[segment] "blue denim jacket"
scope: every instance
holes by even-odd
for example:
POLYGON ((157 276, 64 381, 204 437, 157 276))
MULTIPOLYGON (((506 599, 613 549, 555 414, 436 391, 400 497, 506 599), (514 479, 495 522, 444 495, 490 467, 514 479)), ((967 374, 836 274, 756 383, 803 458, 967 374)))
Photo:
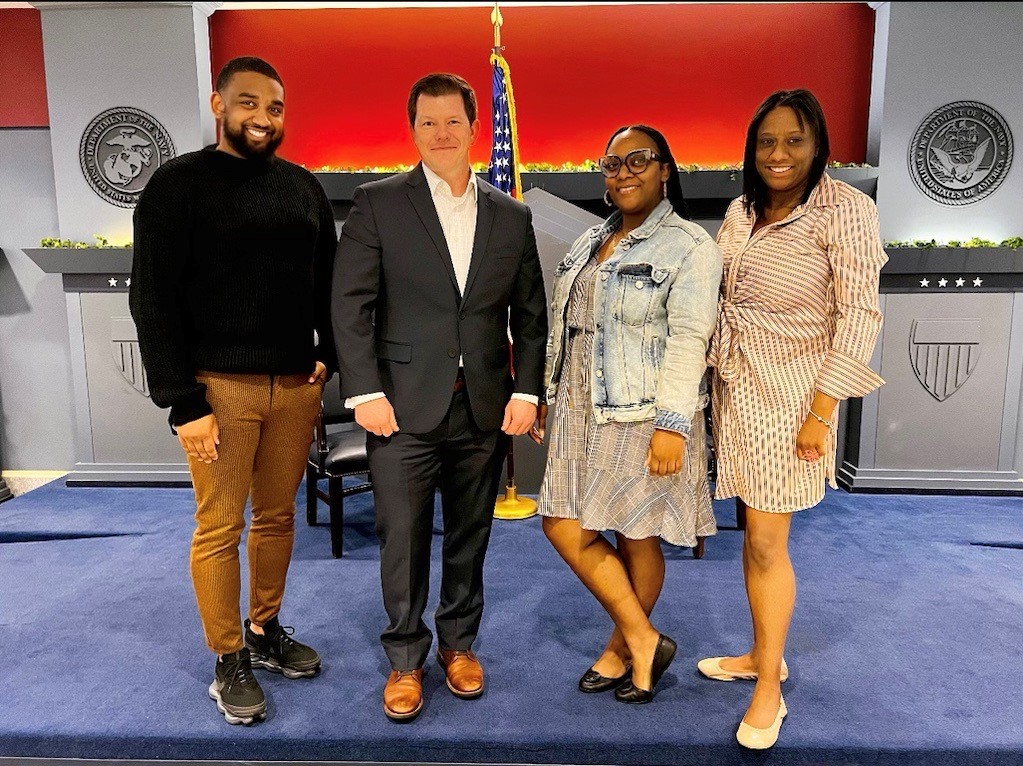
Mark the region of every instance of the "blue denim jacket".
MULTIPOLYGON (((676 215, 667 199, 661 201, 647 219, 620 242, 611 255, 599 267, 593 302, 595 332, 590 381, 594 417, 597 423, 654 420, 656 427, 689 435, 693 416, 707 402, 700 389, 706 366, 706 349, 716 323, 718 296, 722 271, 722 255, 713 239, 699 226, 676 215)), ((547 344, 544 384, 546 402, 554 403, 564 358, 568 334, 566 311, 574 280, 591 256, 620 225, 621 213, 617 210, 609 219, 582 235, 556 269, 552 301, 553 321, 547 344)))

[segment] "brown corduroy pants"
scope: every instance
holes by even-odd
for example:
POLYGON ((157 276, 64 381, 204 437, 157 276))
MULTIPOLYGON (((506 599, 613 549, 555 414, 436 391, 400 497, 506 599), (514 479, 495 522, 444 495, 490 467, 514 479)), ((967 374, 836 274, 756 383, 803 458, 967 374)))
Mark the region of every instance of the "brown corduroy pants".
POLYGON ((200 372, 196 378, 207 386, 207 397, 219 426, 218 459, 210 463, 188 458, 197 503, 196 528, 191 545, 190 568, 207 646, 217 654, 234 653, 243 647, 240 607, 240 576, 239 547, 244 525, 244 511, 247 498, 251 495, 252 511, 247 543, 249 574, 249 619, 260 626, 279 613, 293 546, 295 499, 304 471, 322 392, 321 383, 308 384, 308 375, 252 375, 200 372))

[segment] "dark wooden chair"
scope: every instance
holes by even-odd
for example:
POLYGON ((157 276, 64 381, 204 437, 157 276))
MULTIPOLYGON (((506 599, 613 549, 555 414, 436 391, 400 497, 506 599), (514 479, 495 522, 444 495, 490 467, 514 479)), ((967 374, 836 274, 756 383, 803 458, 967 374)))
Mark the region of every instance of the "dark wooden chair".
POLYGON ((321 499, 328 505, 332 557, 341 559, 343 552, 344 497, 372 490, 366 447, 366 432, 354 423, 354 412, 342 407, 336 376, 325 387, 319 415, 316 422, 314 439, 307 464, 306 481, 306 518, 309 526, 318 526, 318 504, 321 499), (365 482, 348 487, 344 487, 344 478, 366 476, 365 482), (321 491, 318 483, 324 478, 327 482, 327 492, 321 491), (328 431, 328 426, 348 425, 352 427, 328 431))
MULTIPOLYGON (((704 447, 707 453, 708 459, 707 468, 709 484, 713 485, 716 480, 717 469, 716 464, 716 457, 713 438, 713 426, 709 401, 703 411, 705 431, 705 442, 704 447)), ((694 559, 701 559, 704 557, 706 537, 697 536, 697 545, 692 549, 694 559)), ((709 388, 709 379, 707 383, 709 388)))
MULTIPOLYGON (((711 416, 711 408, 709 404, 704 411, 707 439, 707 447, 709 452, 708 469, 708 478, 712 484, 716 483, 717 473, 717 463, 713 437, 713 420, 711 416)), ((746 527, 746 503, 737 496, 734 500, 736 516, 736 530, 743 531, 746 527)), ((703 538, 698 538, 698 548, 693 550, 695 558, 701 558, 703 554, 703 538)))

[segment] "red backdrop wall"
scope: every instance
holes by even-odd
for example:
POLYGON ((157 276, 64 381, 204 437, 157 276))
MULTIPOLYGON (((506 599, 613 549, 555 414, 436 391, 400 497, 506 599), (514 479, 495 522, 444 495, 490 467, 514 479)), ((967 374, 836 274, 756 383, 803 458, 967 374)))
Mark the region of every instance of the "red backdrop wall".
POLYGON ((33 9, 0 9, 0 89, 5 95, 5 103, 0 112, 0 127, 30 127, 45 126, 49 124, 44 70, 43 47, 40 11, 33 9))
MULTIPOLYGON (((502 43, 513 74, 522 162, 577 163, 601 154, 611 130, 626 122, 646 122, 665 132, 680 164, 739 163, 747 121, 764 96, 779 88, 808 87, 820 98, 828 120, 834 161, 862 162, 865 156, 874 14, 865 3, 809 3, 805 4, 661 5, 503 7, 502 43)), ((216 11, 210 19, 213 71, 238 54, 266 57, 279 71, 286 84, 286 138, 280 153, 311 168, 327 165, 358 167, 415 162, 416 156, 406 131, 405 102, 410 84, 429 71, 454 71, 472 82, 479 98, 483 132, 471 159, 486 162, 490 143, 490 9, 482 7, 216 11)))
MULTIPOLYGON (((504 8, 503 42, 512 71, 518 111, 522 162, 577 163, 600 154, 610 131, 624 122, 646 121, 665 131, 680 163, 718 164, 739 162, 746 123, 763 96, 780 87, 809 87, 820 97, 830 124, 834 160, 860 162, 865 156, 874 12, 864 3, 822 3, 818 4, 647 5, 504 8)), ((409 85, 426 71, 447 70, 464 74, 478 91, 484 131, 472 159, 485 162, 489 153, 491 24, 487 7, 218 11, 210 19, 213 71, 235 55, 265 56, 278 68, 287 85, 287 139, 281 153, 310 167, 391 165, 416 161, 405 127, 404 103, 409 85)), ((0 87, 12 96, 0 114, 0 128, 48 125, 40 14, 32 9, 0 9, 0 87)))

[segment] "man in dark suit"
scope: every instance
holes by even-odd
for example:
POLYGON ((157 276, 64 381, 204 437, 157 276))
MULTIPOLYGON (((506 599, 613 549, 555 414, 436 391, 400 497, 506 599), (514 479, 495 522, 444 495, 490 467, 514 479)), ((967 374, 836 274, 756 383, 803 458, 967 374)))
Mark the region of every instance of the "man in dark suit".
POLYGON ((440 605, 435 617, 439 664, 445 669, 447 686, 457 696, 472 700, 483 693, 483 668, 471 650, 479 627, 483 605, 483 566, 503 462, 510 436, 524 434, 534 424, 542 380, 547 327, 543 280, 529 208, 472 175, 468 154, 480 131, 475 95, 465 79, 449 74, 430 74, 414 84, 407 104, 412 137, 422 161, 414 170, 359 187, 343 230, 335 270, 332 305, 342 393, 366 433, 380 542, 383 597, 390 623, 380 638, 392 667, 384 691, 384 711, 392 720, 412 720, 422 709, 422 670, 432 643, 432 634, 422 619, 427 601, 434 495, 441 491, 444 528, 440 605), (508 329, 514 344, 515 378, 510 371, 508 329))

